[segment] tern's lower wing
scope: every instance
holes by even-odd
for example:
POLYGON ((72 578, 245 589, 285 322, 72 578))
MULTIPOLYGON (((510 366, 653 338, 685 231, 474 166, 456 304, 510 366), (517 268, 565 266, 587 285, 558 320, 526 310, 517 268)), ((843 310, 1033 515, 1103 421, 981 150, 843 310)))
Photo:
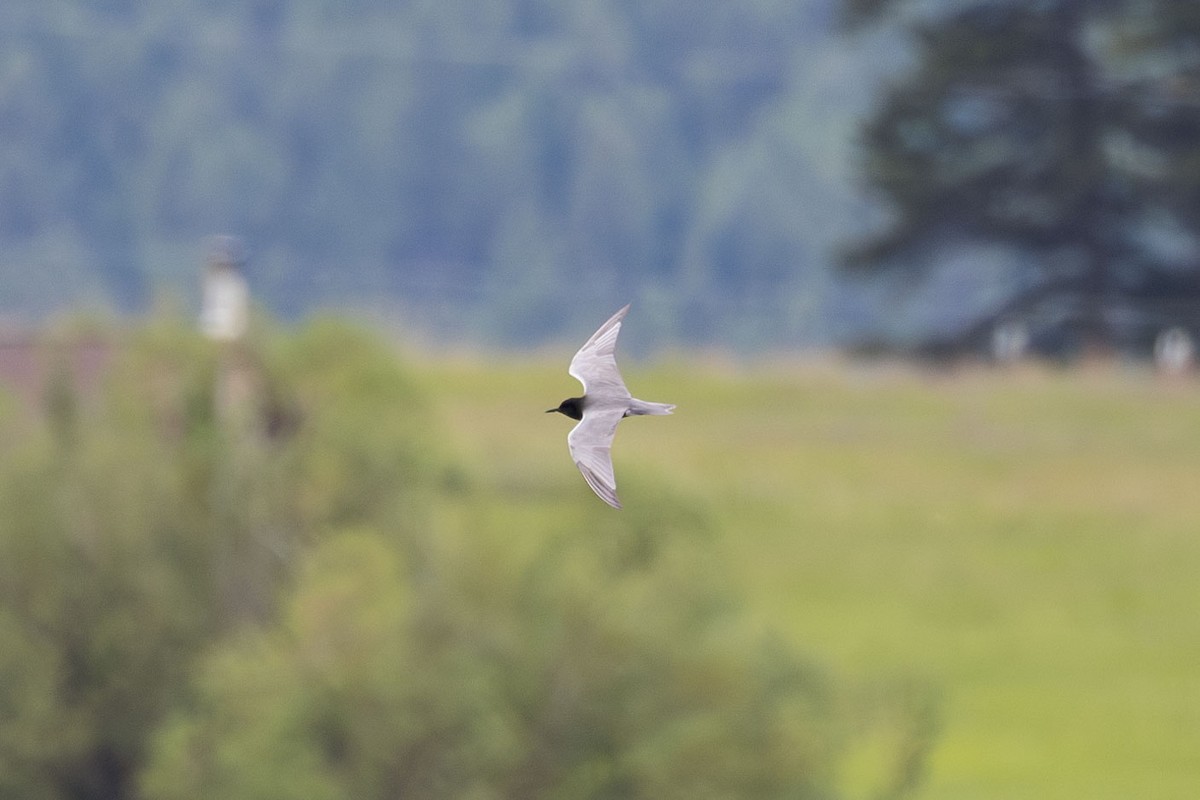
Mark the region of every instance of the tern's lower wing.
POLYGON ((586 409, 583 418, 572 430, 568 436, 568 443, 572 458, 590 487, 604 501, 615 508, 622 508, 616 493, 616 483, 611 458, 611 447, 617 425, 624 413, 624 409, 618 407, 605 409, 586 409))

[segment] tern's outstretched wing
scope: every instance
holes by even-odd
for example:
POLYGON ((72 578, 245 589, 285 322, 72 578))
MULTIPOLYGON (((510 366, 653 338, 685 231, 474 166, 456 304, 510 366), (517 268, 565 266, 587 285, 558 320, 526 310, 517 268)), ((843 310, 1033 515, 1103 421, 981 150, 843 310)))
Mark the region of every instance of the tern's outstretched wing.
POLYGON ((573 357, 568 372, 582 383, 586 394, 598 398, 629 398, 630 394, 619 372, 615 361, 614 350, 622 321, 631 306, 627 305, 618 311, 595 332, 573 357))
POLYGON ((616 483, 611 458, 611 447, 617 424, 622 418, 624 411, 619 408, 586 409, 582 420, 569 432, 568 441, 571 456, 588 484, 598 496, 611 506, 620 509, 621 505, 616 493, 616 483))

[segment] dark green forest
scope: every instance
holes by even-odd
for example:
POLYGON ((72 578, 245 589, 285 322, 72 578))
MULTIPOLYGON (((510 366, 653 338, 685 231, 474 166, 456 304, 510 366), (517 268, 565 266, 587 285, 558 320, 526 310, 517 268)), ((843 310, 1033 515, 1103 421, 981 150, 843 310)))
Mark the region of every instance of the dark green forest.
MULTIPOLYGON (((1038 3, 984 2, 948 4, 948 11, 916 16, 909 25, 915 46, 915 68, 887 86, 862 131, 861 170, 868 185, 890 213, 885 227, 845 251, 844 264, 865 272, 897 273, 909 282, 936 271, 939 263, 997 262, 1006 288, 985 311, 967 315, 960 337, 987 333, 996 323, 1017 318, 1043 335, 1055 331, 1092 350, 1135 345, 1169 326, 1200 332, 1200 57, 1200 5, 1149 0, 1050 0, 1038 3)), ((856 0, 848 5, 866 20, 886 17, 887 12, 920 6, 903 0, 856 0)))
POLYGON ((89 327, 47 333, 39 346, 50 364, 85 341, 118 347, 101 389, 78 393, 65 365, 53 373, 35 407, 4 395, 0 423, 0 796, 40 800, 454 797, 507 798, 838 797, 841 759, 872 730, 863 721, 881 713, 903 732, 883 755, 881 786, 900 794, 918 779, 933 734, 931 709, 922 692, 900 686, 883 696, 859 688, 744 618, 711 545, 717 529, 702 500, 659 482, 653 503, 617 516, 599 503, 578 503, 531 479, 495 496, 451 448, 418 376, 380 341, 337 322, 315 321, 296 331, 260 330, 244 345, 220 349, 177 321, 159 319, 133 332, 89 327))
POLYGON ((252 2, 74 3, 10 0, 0 13, 0 314, 36 319, 70 305, 141 313, 167 296, 193 304, 206 235, 243 236, 254 295, 272 313, 290 318, 330 306, 368 312, 392 326, 461 341, 525 345, 565 334, 574 309, 609 310, 634 299, 647 313, 632 347, 687 343, 755 348, 838 343, 871 334, 898 341, 992 321, 1048 298, 1052 315, 1075 317, 1097 339, 1112 337, 1129 304, 1194 289, 1197 254, 1197 18, 1192 4, 1166 0, 911 2, 904 0, 754 0, 733 6, 715 0, 424 2, 252 2))
POLYGON ((855 111, 865 104, 870 70, 836 34, 836 4, 828 0, 758 0, 733 7, 719 2, 570 3, 518 0, 491 3, 285 2, 50 3, 15 0, 0 10, 0 237, 4 311, 33 313, 71 302, 143 310, 161 292, 193 297, 204 236, 227 232, 245 237, 255 294, 274 312, 289 315, 335 304, 377 311, 404 325, 427 325, 450 337, 529 342, 563 330, 569 306, 607 307, 636 298, 654 310, 646 338, 785 335, 794 340, 827 338, 853 302, 834 288, 826 254, 857 217, 847 174, 855 111))

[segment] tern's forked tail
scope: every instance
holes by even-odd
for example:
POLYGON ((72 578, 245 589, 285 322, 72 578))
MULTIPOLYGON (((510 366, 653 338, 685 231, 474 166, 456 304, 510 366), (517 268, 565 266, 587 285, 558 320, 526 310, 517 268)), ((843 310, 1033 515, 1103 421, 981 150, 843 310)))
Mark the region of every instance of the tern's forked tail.
POLYGON ((676 406, 672 404, 642 401, 635 398, 630 400, 630 405, 627 415, 668 415, 672 413, 676 406))

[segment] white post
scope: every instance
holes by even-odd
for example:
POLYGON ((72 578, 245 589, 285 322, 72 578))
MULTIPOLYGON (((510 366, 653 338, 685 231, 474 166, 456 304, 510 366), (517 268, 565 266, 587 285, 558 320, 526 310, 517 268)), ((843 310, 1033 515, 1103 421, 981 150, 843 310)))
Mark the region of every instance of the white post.
POLYGON ((203 285, 203 297, 200 323, 203 334, 216 341, 231 342, 240 339, 247 331, 249 312, 249 292, 242 270, 243 262, 242 247, 237 238, 229 236, 217 236, 210 240, 203 285))
POLYGON ((1156 339, 1154 347, 1154 356, 1155 364, 1161 372, 1171 375, 1180 375, 1190 370, 1194 364, 1195 356, 1195 345, 1191 336, 1187 331, 1180 327, 1173 327, 1160 333, 1156 339))
POLYGON ((244 432, 254 430, 258 422, 255 410, 259 376, 247 351, 240 344, 248 328, 249 312, 249 290, 242 271, 244 260, 240 239, 230 236, 213 236, 207 243, 207 254, 203 280, 203 293, 200 323, 203 335, 220 344, 213 392, 217 416, 228 429, 244 432))
POLYGON ((992 333, 991 347, 993 358, 998 362, 1004 364, 1012 364, 1025 356, 1029 343, 1029 333, 1025 324, 1015 320, 1007 320, 997 324, 992 333))

